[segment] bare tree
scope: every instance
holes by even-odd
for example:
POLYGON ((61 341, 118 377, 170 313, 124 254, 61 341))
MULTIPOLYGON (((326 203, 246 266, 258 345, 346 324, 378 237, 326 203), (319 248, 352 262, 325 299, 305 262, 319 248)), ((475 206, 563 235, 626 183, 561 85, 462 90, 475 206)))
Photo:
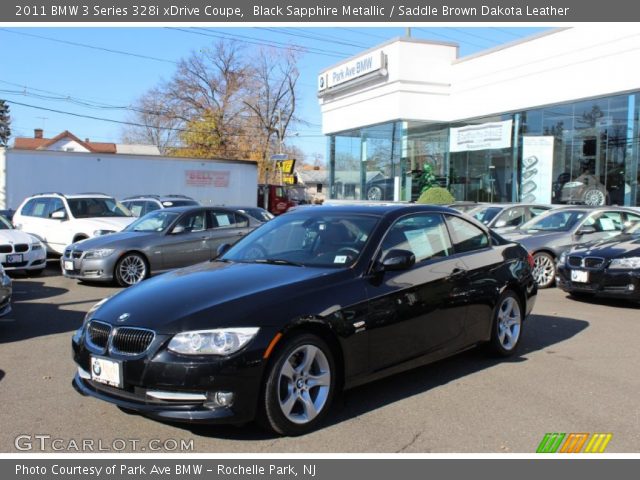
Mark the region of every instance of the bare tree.
POLYGON ((171 111, 167 109, 166 100, 163 93, 158 88, 154 88, 142 96, 135 104, 132 109, 134 113, 131 118, 132 122, 143 126, 129 126, 123 132, 123 143, 135 143, 148 144, 157 146, 161 153, 165 154, 178 145, 179 139, 179 132, 185 123, 171 111))
POLYGON ((255 117, 256 123, 260 130, 260 138, 259 153, 261 161, 260 176, 264 178, 268 163, 268 154, 270 149, 279 149, 284 143, 289 126, 296 120, 294 116, 296 107, 296 86, 299 76, 299 72, 297 68, 297 54, 293 51, 277 51, 273 49, 260 49, 256 57, 251 77, 251 95, 244 100, 244 104, 248 107, 255 117))

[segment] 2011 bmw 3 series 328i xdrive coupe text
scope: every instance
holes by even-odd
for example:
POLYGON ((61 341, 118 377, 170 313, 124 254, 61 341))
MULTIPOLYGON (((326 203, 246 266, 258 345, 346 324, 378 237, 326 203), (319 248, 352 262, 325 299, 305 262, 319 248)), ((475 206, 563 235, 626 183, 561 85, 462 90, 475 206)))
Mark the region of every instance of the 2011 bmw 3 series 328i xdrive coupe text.
POLYGON ((524 248, 489 232, 482 224, 445 207, 410 205, 378 206, 312 206, 287 213, 258 228, 229 249, 221 245, 217 259, 155 277, 94 305, 73 338, 73 352, 78 368, 73 384, 81 392, 151 417, 174 421, 214 423, 242 423, 254 419, 280 434, 298 435, 315 428, 325 418, 336 392, 406 369, 422 365, 484 343, 501 356, 515 351, 523 332, 523 322, 534 306, 537 290, 531 271, 532 259, 524 248))

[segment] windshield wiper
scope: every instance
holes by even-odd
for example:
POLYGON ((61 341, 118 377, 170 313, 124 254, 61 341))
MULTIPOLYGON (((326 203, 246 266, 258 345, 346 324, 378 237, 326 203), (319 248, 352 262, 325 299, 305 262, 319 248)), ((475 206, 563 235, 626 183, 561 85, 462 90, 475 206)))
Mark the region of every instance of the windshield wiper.
POLYGON ((256 263, 261 263, 270 264, 283 265, 294 266, 303 267, 304 265, 300 263, 294 262, 284 259, 267 258, 265 259, 257 259, 253 261, 256 263))

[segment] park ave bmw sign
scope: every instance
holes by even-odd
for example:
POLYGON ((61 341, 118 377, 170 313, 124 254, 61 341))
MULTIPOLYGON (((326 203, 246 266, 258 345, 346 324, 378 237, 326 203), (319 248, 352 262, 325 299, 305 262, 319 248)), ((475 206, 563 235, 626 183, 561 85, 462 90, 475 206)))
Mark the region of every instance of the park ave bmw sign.
POLYGON ((373 52, 363 55, 324 72, 319 76, 318 83, 318 90, 322 91, 328 88, 332 88, 364 76, 374 72, 382 72, 385 67, 385 56, 381 49, 373 52))

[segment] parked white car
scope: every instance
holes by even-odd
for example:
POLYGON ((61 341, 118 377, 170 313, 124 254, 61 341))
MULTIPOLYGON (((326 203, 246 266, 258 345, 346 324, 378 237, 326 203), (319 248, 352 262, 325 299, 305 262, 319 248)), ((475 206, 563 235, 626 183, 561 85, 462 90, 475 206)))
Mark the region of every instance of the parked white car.
POLYGON ((43 193, 26 198, 15 212, 13 219, 14 227, 36 237, 43 242, 49 252, 61 255, 67 245, 89 238, 120 231, 135 219, 128 210, 113 198, 103 194, 82 194, 66 195, 58 193, 43 193))
POLYGON ((24 270, 31 275, 39 275, 46 267, 46 250, 43 244, 35 237, 24 232, 17 230, 2 216, 0 216, 0 262, 5 271, 18 270, 24 270))

